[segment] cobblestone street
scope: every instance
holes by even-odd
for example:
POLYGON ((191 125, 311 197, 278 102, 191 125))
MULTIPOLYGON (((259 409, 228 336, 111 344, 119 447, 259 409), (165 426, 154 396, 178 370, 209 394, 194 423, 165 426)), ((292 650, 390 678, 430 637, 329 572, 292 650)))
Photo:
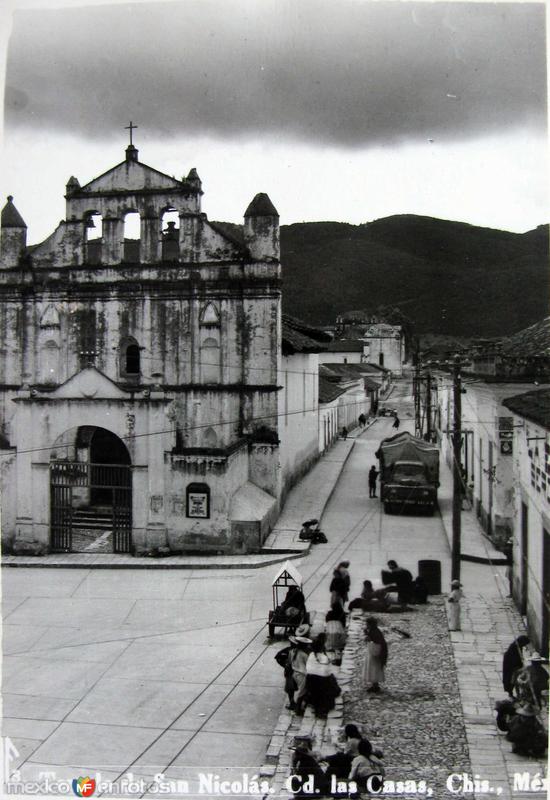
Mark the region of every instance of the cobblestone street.
POLYGON ((351 645, 355 651, 356 667, 349 696, 344 704, 344 720, 362 723, 369 740, 384 752, 384 764, 388 781, 425 780, 433 789, 435 798, 453 797, 444 787, 449 773, 471 772, 455 665, 442 598, 433 598, 427 606, 416 606, 414 611, 404 614, 378 614, 377 619, 388 644, 389 654, 384 691, 380 694, 366 694, 361 675, 365 648, 363 634, 364 620, 355 620, 350 631, 351 645), (410 638, 404 637, 399 631, 409 633, 410 638))

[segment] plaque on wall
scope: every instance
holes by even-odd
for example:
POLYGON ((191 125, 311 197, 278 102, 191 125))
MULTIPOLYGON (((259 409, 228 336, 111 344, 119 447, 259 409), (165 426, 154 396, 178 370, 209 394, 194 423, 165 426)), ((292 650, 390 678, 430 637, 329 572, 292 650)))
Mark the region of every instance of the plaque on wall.
POLYGON ((186 494, 186 516, 189 518, 210 518, 210 488, 205 484, 191 484, 187 487, 186 494))

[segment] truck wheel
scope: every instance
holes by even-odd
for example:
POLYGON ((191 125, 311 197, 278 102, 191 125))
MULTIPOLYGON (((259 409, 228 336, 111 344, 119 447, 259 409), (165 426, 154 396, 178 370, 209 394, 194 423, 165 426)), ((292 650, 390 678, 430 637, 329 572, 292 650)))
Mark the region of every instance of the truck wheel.
POLYGON ((392 514, 393 510, 393 507, 391 503, 386 501, 385 503, 384 501, 384 512, 387 514, 392 514))

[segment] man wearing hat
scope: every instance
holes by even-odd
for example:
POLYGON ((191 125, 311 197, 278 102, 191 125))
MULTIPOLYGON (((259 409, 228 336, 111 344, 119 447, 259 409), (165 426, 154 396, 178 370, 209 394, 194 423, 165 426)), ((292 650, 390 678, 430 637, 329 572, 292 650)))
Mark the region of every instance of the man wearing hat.
POLYGON ((463 596, 461 589, 461 583, 457 580, 452 580, 451 585, 451 591, 447 599, 449 606, 449 630, 454 631, 461 631, 460 608, 460 602, 463 596))
POLYGON ((548 691, 549 679, 549 675, 543 665, 545 661, 538 652, 533 652, 529 658, 529 664, 519 671, 515 679, 514 688, 519 700, 526 703, 531 703, 536 702, 539 706, 543 705, 542 693, 548 691))
POLYGON ((295 685, 294 695, 292 699, 288 691, 290 701, 287 707, 291 710, 295 710, 298 715, 302 715, 304 711, 305 699, 306 669, 306 665, 309 653, 309 647, 312 642, 308 635, 310 631, 310 626, 306 624, 302 624, 296 630, 294 636, 289 636, 289 640, 292 645, 288 660, 289 666, 292 671, 291 676, 295 685))

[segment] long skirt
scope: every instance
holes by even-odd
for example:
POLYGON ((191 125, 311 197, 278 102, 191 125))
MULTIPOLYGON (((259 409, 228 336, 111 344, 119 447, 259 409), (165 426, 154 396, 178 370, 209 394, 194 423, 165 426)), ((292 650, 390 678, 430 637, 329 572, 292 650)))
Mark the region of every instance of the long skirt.
POLYGON ((306 689, 306 674, 295 670, 293 672, 293 678, 295 682, 296 686, 294 697, 294 701, 297 702, 304 696, 306 689))
POLYGON ((340 651, 344 649, 347 637, 345 629, 339 620, 333 620, 326 622, 325 627, 326 638, 325 645, 325 649, 328 651, 340 651))
POLYGON ((449 604, 449 629, 452 631, 461 631, 460 606, 460 602, 453 602, 449 604))
POLYGON ((363 672, 362 676, 364 684, 368 686, 383 682, 385 677, 384 666, 381 660, 380 655, 383 647, 379 644, 369 641, 367 645, 365 657, 363 665, 363 672))
POLYGON ((334 694, 331 690, 332 682, 330 678, 316 675, 306 675, 306 699, 314 708, 315 714, 325 714, 334 708, 335 702, 334 694))

